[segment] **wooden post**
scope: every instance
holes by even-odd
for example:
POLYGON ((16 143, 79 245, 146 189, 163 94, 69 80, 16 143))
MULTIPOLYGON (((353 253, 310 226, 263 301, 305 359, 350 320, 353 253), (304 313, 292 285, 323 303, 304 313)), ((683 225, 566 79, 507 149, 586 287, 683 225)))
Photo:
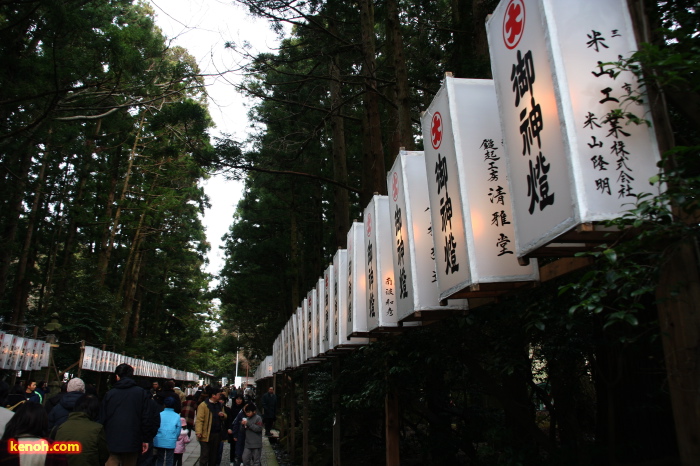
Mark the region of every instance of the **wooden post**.
POLYGON ((287 418, 281 415, 287 412, 288 408, 287 379, 286 373, 282 373, 275 391, 279 401, 279 411, 278 422, 276 422, 279 433, 279 439, 287 439, 287 449, 289 449, 287 434, 288 431, 287 426, 287 418))
MULTIPOLYGON (((656 294, 661 338, 663 343, 667 377, 676 430, 676 437, 682 466, 696 465, 700 456, 700 356, 698 349, 700 342, 700 281, 698 243, 692 239, 686 239, 670 247, 666 245, 656 294)), ((675 139, 664 94, 658 90, 652 78, 651 84, 645 87, 660 152, 664 153, 677 145, 675 139)), ((654 32, 654 26, 648 16, 644 0, 627 0, 637 42, 653 43, 660 39, 654 32)), ((674 214, 689 224, 696 226, 698 219, 673 206, 674 214)), ((674 168, 672 156, 666 168, 674 168)))
POLYGON ((386 451, 386 466, 400 466, 399 434, 399 406, 397 393, 394 387, 390 387, 385 399, 385 415, 386 451))
POLYGON ((303 433, 302 438, 302 449, 303 455, 302 466, 309 466, 309 424, 308 420, 309 414, 309 402, 308 391, 309 387, 308 378, 308 368, 303 368, 303 410, 302 429, 303 433))
POLYGON ((335 383, 337 380, 340 370, 340 359, 336 357, 332 362, 332 381, 333 385, 332 400, 332 407, 334 415, 333 420, 333 466, 341 466, 341 427, 340 396, 336 387, 335 383))
POLYGON ((698 271, 698 260, 693 239, 688 239, 674 246, 666 257, 667 261, 660 274, 661 279, 657 290, 660 331, 664 349, 669 389, 671 399, 678 446, 682 465, 686 466, 695 465, 700 457, 700 356, 697 351, 700 344, 700 275, 698 271), (675 297, 671 293, 678 293, 675 297))
POLYGON ((78 368, 77 377, 80 378, 82 373, 84 354, 85 354, 85 340, 81 340, 81 343, 79 361, 78 368))
POLYGON ((292 464, 295 460, 295 456, 296 446, 295 435, 296 431, 295 427, 296 423, 296 395, 295 384, 294 379, 290 377, 288 380, 289 392, 289 403, 290 407, 289 424, 290 422, 289 431, 289 440, 288 444, 290 445, 288 448, 292 464))

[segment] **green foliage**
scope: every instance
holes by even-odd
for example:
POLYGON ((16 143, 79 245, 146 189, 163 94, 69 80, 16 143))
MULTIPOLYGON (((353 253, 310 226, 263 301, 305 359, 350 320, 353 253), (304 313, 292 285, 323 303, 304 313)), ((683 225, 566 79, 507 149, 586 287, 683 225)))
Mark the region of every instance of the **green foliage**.
MULTIPOLYGON (((674 440, 651 433, 654 426, 669 426, 670 417, 653 299, 664 250, 678 240, 697 237, 698 127, 698 16, 693 2, 679 0, 668 2, 647 2, 649 22, 657 28, 649 44, 628 60, 606 65, 635 71, 650 90, 662 89, 669 100, 674 136, 681 144, 663 157, 663 171, 651 181, 650 194, 639 195, 626 214, 608 225, 627 231, 589 254, 595 263, 587 269, 469 310, 469 314, 389 336, 341 357, 341 373, 335 381, 328 381, 329 363, 311 369, 312 444, 328 449, 329 393, 335 389, 341 398, 344 439, 354 450, 342 452, 345 464, 370 464, 383 453, 383 412, 386 393, 394 390, 400 398, 402 464, 599 464, 632 461, 636 453, 647 459, 675 455, 674 440)), ((356 4, 339 2, 244 2, 254 13, 272 20, 280 32, 285 22, 295 25, 278 52, 249 57, 247 47, 229 46, 251 60, 243 92, 260 100, 250 113, 257 131, 247 145, 228 140, 219 143, 209 163, 216 168, 255 167, 269 172, 247 175, 246 193, 226 241, 227 261, 219 290, 227 328, 241 331, 241 340, 253 356, 264 356, 306 290, 311 288, 332 254, 333 191, 322 184, 273 175, 275 170, 330 177, 335 139, 331 129, 334 110, 344 117, 349 186, 362 185, 364 100, 365 85, 356 4), (336 56, 342 105, 331 110, 328 68, 336 56)), ((479 9, 492 10, 497 1, 477 2, 399 2, 402 38, 409 76, 409 107, 415 116, 429 104, 446 70, 459 77, 486 78, 490 74, 486 52, 478 49, 483 29, 479 9)), ((384 148, 391 144, 396 76, 384 18, 386 2, 375 3, 376 72, 384 148)), ((650 117, 629 111, 643 97, 634 94, 610 117, 633 124, 647 124, 650 117)), ((352 195, 351 219, 364 206, 352 195)))
POLYGON ((0 161, 3 167, 0 190, 0 322, 13 326, 42 327, 54 311, 65 328, 56 357, 62 364, 75 358, 75 342, 84 339, 91 346, 106 344, 107 348, 183 369, 198 369, 188 358, 189 348, 200 336, 209 311, 208 276, 201 270, 209 247, 200 218, 208 202, 199 183, 206 175, 198 161, 212 150, 207 129, 212 125, 204 101, 203 82, 193 58, 182 47, 168 48, 147 5, 126 0, 90 0, 78 2, 50 1, 4 2, 0 7, 0 161))
MULTIPOLYGON (((578 302, 570 308, 571 313, 582 311, 603 315, 605 328, 621 322, 635 327, 639 323, 636 312, 643 307, 642 302, 654 293, 667 248, 685 239, 697 239, 700 230, 696 221, 698 195, 700 191, 700 166, 697 159, 700 154, 700 127, 697 120, 687 119, 689 107, 675 98, 680 93, 691 102, 698 98, 700 90, 700 29, 697 19, 696 5, 682 1, 656 3, 650 11, 650 19, 657 27, 651 41, 641 45, 640 50, 628 57, 607 65, 617 72, 632 71, 644 87, 664 91, 670 98, 670 119, 676 130, 674 136, 686 144, 677 145, 663 154, 658 175, 649 180, 651 187, 650 192, 637 195, 636 202, 619 218, 607 223, 608 226, 625 232, 620 240, 602 246, 587 255, 595 259, 595 267, 578 281, 562 286, 560 294, 571 290, 578 298, 578 302)), ((631 95, 616 112, 634 124, 651 124, 644 117, 625 110, 629 101, 635 102, 645 99, 645 94, 638 92, 631 95)))

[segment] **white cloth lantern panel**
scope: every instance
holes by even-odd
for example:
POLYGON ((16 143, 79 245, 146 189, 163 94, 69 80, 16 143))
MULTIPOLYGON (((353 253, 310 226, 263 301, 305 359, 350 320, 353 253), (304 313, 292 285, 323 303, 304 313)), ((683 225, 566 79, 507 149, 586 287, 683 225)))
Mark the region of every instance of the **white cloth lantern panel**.
POLYGON ((318 302, 316 288, 314 288, 307 293, 307 301, 309 312, 308 316, 310 320, 308 325, 310 333, 310 342, 311 344, 308 356, 309 359, 317 358, 319 353, 318 336, 318 302))
POLYGON ((400 151, 387 177, 393 243, 392 254, 396 284, 397 311, 399 320, 412 317, 415 311, 459 311, 467 309, 466 300, 454 300, 445 306, 440 306, 436 270, 427 175, 423 151, 400 151))
POLYGON ((293 317, 294 330, 295 344, 295 363, 294 367, 298 367, 302 364, 304 360, 303 355, 304 341, 303 336, 303 321, 302 308, 298 307, 293 317))
POLYGON ((0 339, 0 345, 1 343, 0 352, 0 369, 8 369, 12 351, 12 344, 13 336, 9 334, 3 332, 0 339))
POLYGON ((21 362, 21 355, 23 347, 24 342, 24 338, 15 336, 13 336, 12 342, 12 346, 8 368, 11 370, 19 370, 19 365, 21 362))
POLYGON ((321 345, 320 351, 325 354, 331 350, 331 335, 334 322, 333 317, 333 313, 332 300, 334 299, 332 285, 333 266, 331 263, 324 272, 323 278, 319 284, 323 294, 319 296, 321 316, 322 318, 321 337, 320 341, 321 345))
MULTIPOLYGON (((643 118, 649 114, 647 104, 629 100, 642 91, 634 75, 624 71, 616 76, 612 65, 605 65, 631 55, 637 49, 626 0, 588 0, 584 2, 566 2, 550 0, 502 0, 487 24, 487 30, 493 75, 495 79, 507 156, 517 253, 519 257, 554 255, 551 249, 561 249, 562 243, 577 242, 576 249, 586 249, 585 240, 596 240, 595 233, 579 227, 618 217, 634 203, 638 194, 653 191, 647 180, 657 174, 658 148, 653 130, 645 125, 630 124, 616 109, 622 109, 643 118)), ((606 240, 600 233, 597 240, 606 240)))
POLYGON ((31 339, 25 339, 23 346, 23 357, 21 365, 20 370, 27 371, 32 370, 33 366, 34 354, 35 340, 31 339))
POLYGON ((296 347, 295 343, 296 337, 294 325, 293 321, 295 317, 295 313, 290 316, 287 326, 288 353, 287 356, 287 369, 293 369, 296 365, 295 359, 296 351, 296 347))
POLYGON ((368 331, 382 330, 398 326, 397 300, 395 295, 394 274, 392 255, 392 241, 391 226, 388 196, 375 195, 364 210, 365 244, 365 269, 367 288, 366 302, 367 308, 367 323, 368 331))
POLYGON ((332 304, 333 308, 334 324, 332 335, 332 348, 339 349, 368 344, 368 338, 364 337, 348 337, 349 332, 348 307, 348 273, 348 249, 339 249, 334 256, 333 264, 332 287, 334 291, 332 304))
POLYGON ((323 278, 319 278, 315 289, 316 291, 316 330, 318 350, 317 356, 323 355, 325 351, 323 350, 324 344, 323 344, 325 321, 325 312, 324 308, 325 294, 325 284, 323 278))
POLYGON ((425 157, 440 300, 452 297, 475 297, 496 295, 524 282, 536 281, 539 277, 537 265, 521 266, 515 253, 513 221, 511 214, 510 191, 507 179, 494 83, 490 80, 458 79, 447 76, 441 88, 421 118, 425 145, 425 157))
POLYGON ((347 236, 347 322, 347 337, 368 337, 367 306, 366 298, 367 294, 367 288, 365 266, 366 260, 364 223, 355 221, 351 226, 347 236))

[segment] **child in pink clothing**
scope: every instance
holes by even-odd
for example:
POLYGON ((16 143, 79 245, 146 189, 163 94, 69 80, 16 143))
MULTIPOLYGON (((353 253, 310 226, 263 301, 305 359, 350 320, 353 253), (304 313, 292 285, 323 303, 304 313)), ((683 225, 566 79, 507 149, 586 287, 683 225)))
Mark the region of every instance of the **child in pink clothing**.
POLYGON ((186 446, 190 441, 190 434, 188 429, 186 420, 183 418, 181 418, 181 426, 182 426, 180 434, 176 442, 176 445, 174 451, 174 455, 173 466, 182 466, 183 455, 186 450, 186 446))

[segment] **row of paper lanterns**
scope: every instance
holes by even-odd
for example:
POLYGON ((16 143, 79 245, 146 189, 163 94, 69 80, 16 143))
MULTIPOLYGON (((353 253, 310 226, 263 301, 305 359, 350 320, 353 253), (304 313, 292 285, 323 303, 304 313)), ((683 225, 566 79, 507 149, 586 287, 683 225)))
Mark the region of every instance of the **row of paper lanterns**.
POLYGON ((181 381, 189 381, 196 382, 200 378, 194 373, 175 369, 159 364, 154 363, 112 352, 101 350, 87 345, 83 354, 82 364, 81 369, 99 372, 106 372, 110 373, 114 372, 117 366, 124 363, 128 364, 134 368, 134 375, 139 376, 170 379, 181 381))
POLYGON ((634 74, 627 72, 614 73, 610 63, 629 56, 637 48, 628 11, 624 0, 591 0, 584 2, 560 2, 552 0, 502 0, 486 25, 494 80, 457 79, 447 76, 430 106, 421 116, 425 152, 400 152, 387 176, 388 196, 375 195, 364 211, 363 222, 355 222, 348 233, 346 249, 338 250, 328 268, 294 313, 274 343, 270 369, 260 369, 260 377, 312 363, 330 352, 368 343, 367 336, 410 325, 415 311, 467 310, 467 298, 489 297, 540 279, 536 257, 557 256, 590 248, 583 226, 619 217, 635 200, 637 195, 651 190, 648 180, 657 173, 658 149, 653 131, 645 125, 629 125, 614 110, 622 107, 640 116, 648 115, 647 103, 632 98, 642 91, 634 74))
POLYGON ((254 372, 254 380, 258 381, 259 380, 269 378, 273 376, 274 374, 273 360, 273 356, 268 355, 256 369, 254 372))
POLYGON ((39 370, 43 367, 49 367, 50 348, 50 344, 45 341, 15 336, 4 332, 0 332, 0 369, 20 371, 30 371, 39 370))

